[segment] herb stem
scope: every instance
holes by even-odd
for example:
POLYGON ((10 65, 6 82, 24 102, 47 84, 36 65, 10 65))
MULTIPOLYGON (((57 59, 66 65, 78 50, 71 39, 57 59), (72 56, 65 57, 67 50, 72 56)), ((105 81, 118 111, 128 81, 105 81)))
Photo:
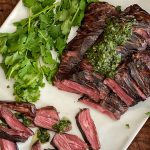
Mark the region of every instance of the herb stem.
POLYGON ((71 22, 72 25, 80 9, 78 8, 74 16, 73 17, 72 21, 71 22))

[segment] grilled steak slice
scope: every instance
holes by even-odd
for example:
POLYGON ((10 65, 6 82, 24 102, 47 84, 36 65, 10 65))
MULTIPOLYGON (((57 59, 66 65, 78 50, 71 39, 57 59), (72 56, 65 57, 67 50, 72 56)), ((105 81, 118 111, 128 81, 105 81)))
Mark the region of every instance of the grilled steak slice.
POLYGON ((131 74, 132 78, 136 81, 137 85, 141 88, 146 96, 147 97, 149 97, 150 95, 150 83, 149 79, 150 77, 150 73, 147 67, 143 64, 144 63, 140 64, 136 62, 132 63, 134 62, 132 62, 128 64, 128 66, 130 69, 131 74))
POLYGON ((66 82, 57 80, 58 81, 54 81, 55 86, 59 89, 64 91, 73 93, 80 94, 78 90, 77 92, 76 90, 72 88, 67 86, 66 82))
POLYGON ((57 81, 57 87, 62 90, 74 92, 72 93, 78 93, 87 95, 93 99, 93 100, 98 101, 101 99, 105 99, 105 98, 110 91, 103 83, 102 80, 103 82, 104 77, 98 74, 90 72, 90 71, 85 70, 83 71, 78 72, 74 74, 73 74, 72 78, 68 79, 70 80, 57 81))
POLYGON ((122 114, 124 114, 128 109, 128 108, 127 104, 120 99, 115 93, 110 93, 105 100, 104 100, 100 102, 100 103, 102 107, 104 102, 104 104, 107 103, 108 104, 117 110, 122 114))
MULTIPOLYGON (((91 71, 85 70, 80 72, 79 72, 75 74, 74 73, 71 80, 73 80, 75 82, 80 83, 78 84, 85 86, 83 87, 88 87, 92 89, 96 89, 94 90, 99 92, 99 99, 105 99, 105 98, 108 94, 110 91, 107 86, 104 85, 103 81, 104 77, 98 74, 90 72, 91 71)), ((87 95, 91 97, 91 98, 93 97, 87 94, 85 95, 87 95)), ((98 100, 94 98, 94 100, 98 101, 98 100)), ((84 94, 86 93, 82 93, 84 94)))
POLYGON ((147 49, 143 51, 138 51, 140 52, 136 53, 132 56, 133 58, 133 60, 138 61, 145 64, 150 71, 150 51, 147 49))
POLYGON ((136 83, 131 77, 128 69, 124 68, 123 69, 119 69, 118 72, 115 77, 116 82, 120 85, 122 89, 124 89, 125 92, 137 102, 142 101, 140 100, 145 100, 146 98, 146 97, 142 90, 138 87, 136 83))
POLYGON ((130 106, 134 104, 136 102, 132 99, 134 98, 132 98, 128 95, 127 95, 123 89, 113 80, 109 78, 108 78, 104 80, 104 84, 106 84, 115 94, 116 92, 116 94, 121 100, 127 104, 127 106, 130 106))
POLYGON ((76 68, 82 60, 85 53, 96 41, 103 31, 105 26, 106 19, 110 16, 116 15, 117 13, 115 7, 105 2, 100 2, 98 3, 91 3, 88 7, 86 11, 84 19, 81 26, 78 31, 77 35, 68 45, 61 59, 61 63, 60 64, 59 69, 56 75, 56 80, 60 80, 65 79, 71 76, 76 70, 76 68))
POLYGON ((31 150, 42 150, 41 145, 39 141, 36 141, 32 146, 31 150))
POLYGON ((79 67, 80 69, 78 70, 87 70, 93 72, 94 71, 93 67, 90 63, 85 57, 81 62, 79 67))
POLYGON ((140 37, 143 37, 149 46, 150 44, 150 14, 141 8, 139 5, 135 4, 133 5, 132 5, 126 8, 123 13, 123 16, 131 16, 131 15, 135 17, 136 21, 136 24, 134 25, 133 32, 138 34, 142 36, 140 37))
MULTIPOLYGON (((99 91, 96 89, 92 87, 93 88, 82 85, 79 83, 69 80, 64 80, 60 82, 68 88, 70 88, 74 90, 74 91, 78 91, 75 93, 79 93, 87 95, 96 101, 99 101, 99 91)), ((65 89, 64 89, 62 90, 67 90, 65 89)))
POLYGON ((93 108, 98 111, 108 116, 114 120, 119 119, 120 119, 121 113, 122 112, 120 112, 112 106, 109 104, 104 100, 99 103, 98 101, 98 103, 89 98, 89 97, 84 96, 80 98, 79 101, 79 102, 83 103, 88 106, 93 108))
POLYGON ((0 139, 0 149, 3 150, 18 150, 17 144, 11 141, 4 139, 0 139))
POLYGON ((34 104, 22 102, 18 102, 4 101, 0 101, 0 107, 3 106, 4 106, 12 110, 14 110, 18 112, 20 112, 27 115, 31 117, 35 117, 36 112, 36 108, 34 104))
POLYGON ((34 122, 36 126, 51 130, 53 130, 53 128, 52 128, 54 124, 58 123, 59 119, 58 113, 56 109, 57 108, 55 108, 52 106, 48 106, 41 108, 37 110, 36 115, 35 119, 34 117, 34 122))
POLYGON ((11 129, 4 127, 0 125, 0 138, 8 140, 15 142, 24 142, 28 139, 29 135, 28 134, 24 132, 11 129))
POLYGON ((86 150, 87 148, 87 144, 78 137, 78 136, 70 134, 57 134, 53 137, 52 144, 52 145, 58 149, 59 150, 86 150))
POLYGON ((85 109, 81 110, 77 115, 76 118, 77 124, 80 130, 83 135, 84 138, 87 142, 90 148, 91 149, 95 150, 99 150, 100 148, 100 144, 98 136, 96 129, 96 127, 93 120, 92 120, 89 109, 85 109))
POLYGON ((19 131, 24 132, 28 134, 30 136, 34 134, 32 130, 24 126, 15 116, 10 110, 5 107, 1 107, 0 109, 0 113, 2 118, 5 119, 6 123, 13 129, 19 131))
POLYGON ((139 5, 135 4, 133 5, 132 5, 128 7, 124 10, 123 14, 128 15, 133 15, 139 23, 140 22, 141 22, 145 24, 150 24, 150 17, 149 13, 142 9, 139 5))

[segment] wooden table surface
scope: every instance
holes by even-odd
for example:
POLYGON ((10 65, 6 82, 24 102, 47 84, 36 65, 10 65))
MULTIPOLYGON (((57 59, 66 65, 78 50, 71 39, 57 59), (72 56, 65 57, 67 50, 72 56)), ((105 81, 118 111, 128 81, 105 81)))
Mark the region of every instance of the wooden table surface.
MULTIPOLYGON (((150 150, 150 119, 149 119, 141 130, 136 137, 129 147, 128 150, 150 150)), ((16 4, 19 0, 0 0, 0 25, 1 25, 10 13, 13 8, 14 8, 16 4)))

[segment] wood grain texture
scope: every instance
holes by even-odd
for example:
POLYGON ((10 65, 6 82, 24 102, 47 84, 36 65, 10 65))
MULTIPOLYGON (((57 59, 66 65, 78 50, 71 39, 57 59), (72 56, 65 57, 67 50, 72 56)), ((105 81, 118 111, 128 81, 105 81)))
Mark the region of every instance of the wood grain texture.
MULTIPOLYGON (((150 150, 150 119, 149 119, 139 133, 133 141, 131 145, 129 146, 128 150, 150 150)), ((9 14, 14 7, 17 3, 20 0, 0 0, 0 25, 2 24, 9 14)))

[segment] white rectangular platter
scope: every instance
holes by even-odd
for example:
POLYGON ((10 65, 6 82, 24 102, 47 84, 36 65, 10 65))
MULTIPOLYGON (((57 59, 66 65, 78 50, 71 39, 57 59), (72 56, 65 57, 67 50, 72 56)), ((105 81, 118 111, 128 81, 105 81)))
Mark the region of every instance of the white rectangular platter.
MULTIPOLYGON (((148 101, 142 102, 131 108, 123 115, 119 121, 114 121, 102 114, 92 109, 90 111, 96 125, 101 143, 101 150, 126 150, 132 141, 144 124, 148 118, 145 114, 146 112, 150 111, 150 98, 148 101), (126 128, 126 124, 130 124, 130 128, 126 128)), ((41 91, 41 95, 40 99, 36 104, 37 107, 40 107, 48 105, 53 105, 59 111, 61 116, 66 116, 72 121, 73 127, 72 131, 69 132, 75 134, 82 137, 76 125, 75 119, 75 115, 76 115, 80 108, 84 108, 88 106, 86 106, 77 102, 79 95, 74 94, 58 90, 57 88, 50 85, 47 82, 46 85, 41 91)), ((0 32, 11 32, 15 30, 11 22, 17 21, 23 18, 27 17, 28 13, 27 9, 23 5, 21 0, 16 7, 12 12, 0 29, 0 32)), ((0 67, 0 100, 14 100, 13 93, 13 81, 6 80, 3 70, 0 67), (7 85, 11 85, 8 90, 7 85)), ((132 4, 138 4, 143 8, 150 13, 150 1, 148 0, 105 0, 114 5, 121 5, 123 9, 132 4)), ((32 136, 25 144, 19 143, 19 150, 29 150, 33 141, 32 136)), ((50 148, 50 143, 43 145, 43 149, 46 148, 50 148)), ((2 59, 0 56, 0 62, 2 59)))

